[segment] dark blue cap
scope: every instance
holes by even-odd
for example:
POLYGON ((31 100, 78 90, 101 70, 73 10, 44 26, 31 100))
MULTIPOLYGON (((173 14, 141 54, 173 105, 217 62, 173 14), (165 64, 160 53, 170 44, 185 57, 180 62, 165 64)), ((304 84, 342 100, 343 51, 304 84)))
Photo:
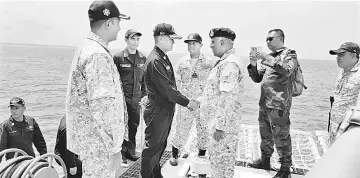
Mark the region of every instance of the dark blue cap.
POLYGON ((209 36, 211 39, 217 37, 222 37, 227 38, 234 41, 236 37, 236 35, 233 31, 228 28, 215 28, 211 30, 210 31, 209 36))
POLYGON ((166 35, 170 37, 170 38, 177 39, 181 39, 182 37, 176 34, 174 29, 172 25, 171 24, 161 23, 157 25, 156 26, 153 32, 153 36, 157 36, 166 35))
POLYGON ((89 10, 88 11, 88 16, 90 21, 93 22, 101 20, 110 19, 108 18, 118 17, 121 19, 130 20, 130 17, 124 14, 121 14, 113 1, 94 1, 90 6, 89 10))
POLYGON ((25 105, 25 101, 21 98, 19 97, 15 97, 11 99, 10 102, 10 106, 23 105, 25 105))

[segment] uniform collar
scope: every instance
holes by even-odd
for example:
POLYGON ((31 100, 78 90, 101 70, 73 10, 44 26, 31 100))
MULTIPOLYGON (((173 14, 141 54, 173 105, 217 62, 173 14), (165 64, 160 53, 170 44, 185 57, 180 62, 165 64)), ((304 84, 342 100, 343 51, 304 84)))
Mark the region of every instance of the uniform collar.
POLYGON ((167 56, 159 47, 155 46, 154 49, 160 56, 161 58, 166 59, 167 57, 165 56, 167 56))
POLYGON ((286 47, 282 47, 276 50, 274 51, 276 52, 272 52, 269 54, 278 54, 282 52, 286 49, 286 47))
POLYGON ((87 37, 87 39, 93 40, 94 41, 98 43, 103 47, 109 52, 110 52, 110 51, 106 43, 96 34, 92 32, 90 32, 87 37))
MULTIPOLYGON (((129 52, 127 48, 125 48, 124 51, 123 55, 124 57, 128 57, 130 53, 129 52)), ((135 55, 137 53, 137 49, 136 51, 135 55)))
MULTIPOLYGON (((201 62, 204 58, 205 60, 205 55, 202 53, 200 53, 199 58, 199 59, 201 62)), ((190 54, 188 55, 187 56, 186 60, 190 61, 191 57, 190 54)))
POLYGON ((226 58, 230 55, 235 53, 235 48, 232 48, 228 50, 220 59, 220 61, 225 59, 226 58))
POLYGON ((22 123, 26 121, 26 118, 24 114, 23 116, 23 121, 20 122, 15 120, 12 116, 11 114, 10 117, 11 118, 9 118, 11 122, 16 123, 22 123))
MULTIPOLYGON (((126 47, 123 51, 123 56, 124 58, 128 57, 130 53, 129 52, 127 48, 126 47)), ((136 54, 140 55, 138 56, 142 58, 143 57, 145 56, 140 52, 141 51, 136 50, 136 54)))
POLYGON ((358 62, 354 65, 350 71, 351 72, 355 72, 359 70, 360 66, 360 60, 358 60, 358 62))

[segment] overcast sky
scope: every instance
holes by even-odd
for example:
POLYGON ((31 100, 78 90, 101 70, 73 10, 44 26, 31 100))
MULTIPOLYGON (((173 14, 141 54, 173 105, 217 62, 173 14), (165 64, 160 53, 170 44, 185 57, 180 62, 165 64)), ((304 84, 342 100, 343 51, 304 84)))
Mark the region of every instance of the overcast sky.
MULTIPOLYGON (((120 12, 131 16, 131 21, 121 21, 121 30, 118 35, 118 40, 109 44, 111 49, 121 49, 125 47, 124 40, 124 33, 130 28, 134 28, 143 33, 139 49, 147 54, 153 47, 154 43, 152 32, 156 24, 164 22, 172 24, 176 32, 184 37, 193 32, 199 33, 203 38, 204 43, 203 52, 210 53, 209 44, 210 40, 208 36, 210 29, 217 27, 227 27, 236 32, 235 46, 239 54, 247 56, 251 46, 265 46, 265 39, 269 29, 280 28, 285 31, 285 45, 296 50, 300 58, 319 59, 333 59, 328 53, 329 49, 338 48, 345 40, 360 43, 360 4, 355 1, 344 2, 328 1, 282 1, 225 1, 221 0, 215 1, 165 1, 133 0, 129 1, 121 0, 115 0, 120 12)), ((26 43, 52 45, 78 46, 90 31, 87 11, 92 1, 8 1, 0 0, 0 42, 26 43)), ((186 52, 186 44, 181 40, 176 42, 173 52, 186 52)))

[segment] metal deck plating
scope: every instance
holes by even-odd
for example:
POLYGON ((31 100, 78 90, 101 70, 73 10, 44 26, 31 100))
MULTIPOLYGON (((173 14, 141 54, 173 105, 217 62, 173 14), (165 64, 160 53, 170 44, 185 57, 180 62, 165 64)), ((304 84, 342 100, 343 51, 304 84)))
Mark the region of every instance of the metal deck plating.
MULTIPOLYGON (((292 130, 291 133, 293 152, 293 160, 292 173, 297 174, 304 175, 308 171, 315 165, 317 159, 318 159, 326 152, 328 145, 328 136, 326 132, 322 131, 306 132, 302 131, 292 130)), ((261 154, 260 149, 260 136, 258 126, 245 125, 243 124, 240 129, 240 138, 237 153, 237 166, 246 167, 248 162, 259 158, 261 154)), ((140 159, 131 165, 120 177, 123 178, 132 177, 130 178, 135 178, 139 177, 140 167, 140 159)), ((197 152, 196 143, 196 136, 194 128, 191 131, 190 137, 187 143, 184 148, 184 153, 197 152)), ((161 166, 171 157, 171 141, 172 134, 169 137, 169 143, 166 151, 161 159, 161 166)), ((278 155, 275 149, 274 153, 271 159, 271 163, 274 168, 279 170, 280 166, 277 160, 278 160, 278 155)))

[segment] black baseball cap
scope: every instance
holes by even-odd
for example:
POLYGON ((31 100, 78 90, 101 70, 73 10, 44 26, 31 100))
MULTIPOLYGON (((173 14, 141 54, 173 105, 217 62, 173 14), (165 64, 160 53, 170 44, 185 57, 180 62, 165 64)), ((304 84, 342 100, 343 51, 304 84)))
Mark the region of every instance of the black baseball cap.
POLYGON ((130 20, 130 17, 124 14, 121 14, 113 1, 94 1, 90 6, 88 12, 88 16, 90 21, 93 22, 101 20, 103 20, 115 17, 119 17, 120 19, 129 20, 130 20))
POLYGON ((342 44, 339 49, 335 50, 331 50, 328 52, 332 55, 336 55, 340 53, 346 52, 357 53, 355 54, 360 54, 360 49, 358 45, 358 44, 351 42, 346 42, 342 44))
POLYGON ((21 98, 19 97, 15 97, 10 100, 10 105, 8 106, 12 106, 23 105, 24 106, 25 105, 25 101, 21 98))
POLYGON ((134 36, 135 35, 142 36, 142 34, 136 30, 134 29, 129 29, 125 34, 125 38, 130 38, 134 36))
POLYGON ((209 36, 211 39, 217 37, 222 37, 227 38, 233 41, 235 40, 236 36, 235 32, 231 30, 228 28, 215 28, 211 30, 210 29, 209 36))
POLYGON ((196 42, 202 43, 202 37, 197 33, 191 33, 186 40, 183 41, 186 43, 187 43, 191 41, 198 41, 196 42))
POLYGON ((172 25, 164 23, 161 23, 157 25, 156 26, 153 32, 153 36, 157 36, 166 35, 170 37, 170 38, 177 39, 181 39, 182 37, 176 34, 174 29, 172 25))

